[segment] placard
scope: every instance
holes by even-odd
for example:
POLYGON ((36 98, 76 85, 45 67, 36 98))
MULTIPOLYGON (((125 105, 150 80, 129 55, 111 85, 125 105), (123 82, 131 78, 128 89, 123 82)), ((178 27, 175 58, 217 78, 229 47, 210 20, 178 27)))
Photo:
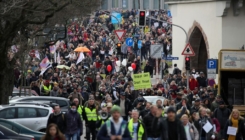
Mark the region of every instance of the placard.
POLYGON ((133 74, 134 89, 134 90, 143 89, 151 88, 151 84, 150 75, 149 73, 141 73, 139 74, 133 74))

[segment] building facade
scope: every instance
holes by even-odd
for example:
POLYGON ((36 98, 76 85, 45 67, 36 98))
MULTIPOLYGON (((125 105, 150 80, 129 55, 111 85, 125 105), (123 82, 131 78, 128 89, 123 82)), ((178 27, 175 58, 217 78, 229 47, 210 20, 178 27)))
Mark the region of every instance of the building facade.
MULTIPOLYGON (((245 29, 245 11, 244 0, 219 0, 221 1, 215 0, 167 0, 165 2, 168 6, 172 14, 172 21, 173 23, 182 27, 186 30, 189 39, 188 40, 195 52, 195 56, 191 58, 191 67, 199 71, 206 73, 206 59, 218 59, 218 54, 221 49, 238 49, 242 47, 245 43, 244 37, 245 29)), ((172 42, 173 48, 173 56, 180 56, 180 59, 177 61, 173 61, 173 63, 177 63, 179 67, 184 69, 184 58, 181 54, 186 44, 186 36, 184 32, 179 28, 173 26, 173 38, 172 42)))
POLYGON ((166 5, 164 5, 164 0, 102 0, 101 7, 102 10, 109 10, 113 8, 121 8, 127 10, 134 9, 151 10, 155 9, 156 10, 160 8, 161 9, 166 9, 166 5))

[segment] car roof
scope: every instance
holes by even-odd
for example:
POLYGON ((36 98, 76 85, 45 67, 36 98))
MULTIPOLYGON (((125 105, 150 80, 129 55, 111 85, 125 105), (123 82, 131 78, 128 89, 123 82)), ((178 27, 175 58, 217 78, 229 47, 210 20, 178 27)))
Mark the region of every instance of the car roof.
POLYGON ((11 104, 9 105, 0 105, 0 110, 7 108, 18 107, 27 107, 42 108, 46 108, 50 110, 51 109, 53 108, 48 105, 42 105, 38 104, 40 105, 34 104, 36 105, 30 104, 11 104))
POLYGON ((21 99, 25 98, 26 99, 36 99, 41 98, 46 99, 50 99, 63 100, 69 100, 69 99, 61 97, 45 96, 25 96, 22 98, 21 99))

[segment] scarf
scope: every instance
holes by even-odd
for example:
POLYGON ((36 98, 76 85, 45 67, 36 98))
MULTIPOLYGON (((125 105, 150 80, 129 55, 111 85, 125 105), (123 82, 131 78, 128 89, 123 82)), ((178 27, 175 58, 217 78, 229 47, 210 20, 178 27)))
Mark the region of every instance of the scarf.
MULTIPOLYGON (((238 119, 234 119, 232 116, 231 120, 232 124, 232 127, 234 127, 238 128, 238 119)), ((230 135, 229 134, 228 140, 236 140, 236 136, 230 135)))

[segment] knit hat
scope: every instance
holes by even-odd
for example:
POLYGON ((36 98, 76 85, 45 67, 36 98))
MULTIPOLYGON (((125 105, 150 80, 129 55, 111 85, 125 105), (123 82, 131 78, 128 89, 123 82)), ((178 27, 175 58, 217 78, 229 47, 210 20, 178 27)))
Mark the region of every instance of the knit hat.
POLYGON ((176 113, 176 111, 174 107, 169 107, 167 111, 167 113, 173 112, 171 113, 176 113))
POLYGON ((111 114, 115 113, 113 112, 117 112, 121 113, 121 108, 119 106, 115 105, 111 108, 111 114))

